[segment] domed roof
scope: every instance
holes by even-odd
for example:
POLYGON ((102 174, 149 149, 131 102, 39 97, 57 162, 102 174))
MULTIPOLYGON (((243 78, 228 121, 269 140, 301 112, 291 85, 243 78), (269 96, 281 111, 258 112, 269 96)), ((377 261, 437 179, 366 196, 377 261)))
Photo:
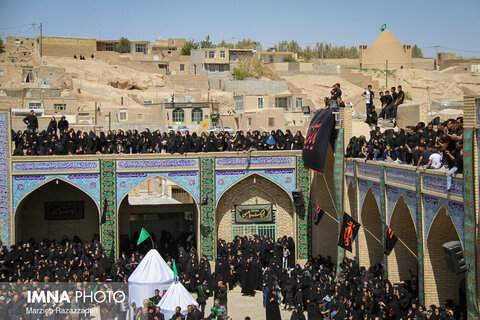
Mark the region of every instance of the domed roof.
POLYGON ((405 53, 403 47, 393 33, 387 29, 380 34, 368 50, 365 58, 370 62, 384 62, 387 60, 391 63, 405 63, 410 60, 405 53))

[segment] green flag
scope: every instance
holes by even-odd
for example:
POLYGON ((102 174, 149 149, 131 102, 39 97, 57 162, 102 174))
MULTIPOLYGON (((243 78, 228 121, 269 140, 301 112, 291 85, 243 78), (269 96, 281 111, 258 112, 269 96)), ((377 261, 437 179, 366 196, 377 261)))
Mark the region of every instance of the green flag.
POLYGON ((175 260, 173 262, 173 269, 174 275, 174 279, 178 277, 178 272, 176 267, 175 260))
POLYGON ((380 29, 382 32, 386 30, 387 26, 386 24, 383 24, 380 29))
POLYGON ((137 242, 137 246, 139 245, 148 238, 150 237, 149 233, 143 228, 142 229, 137 242))

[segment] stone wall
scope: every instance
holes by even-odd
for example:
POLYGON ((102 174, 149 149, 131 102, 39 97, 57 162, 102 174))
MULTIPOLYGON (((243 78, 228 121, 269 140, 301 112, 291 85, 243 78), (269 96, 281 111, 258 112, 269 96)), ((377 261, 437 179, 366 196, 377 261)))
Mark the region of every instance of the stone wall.
POLYGON ((429 111, 430 109, 428 104, 424 103, 415 103, 405 103, 398 106, 397 111, 397 119, 396 117, 397 126, 401 128, 405 128, 407 126, 413 126, 417 125, 420 121, 427 123, 431 120, 429 117, 429 111))
POLYGON ((80 54, 84 56, 89 59, 91 55, 96 53, 96 39, 92 38, 49 37, 42 37, 42 51, 43 55, 50 56, 72 57, 76 54, 78 58, 80 54))
POLYGON ((251 79, 245 80, 226 80, 225 83, 224 90, 230 92, 237 92, 242 91, 248 94, 253 95, 267 95, 279 93, 288 90, 288 85, 287 81, 270 81, 251 79))

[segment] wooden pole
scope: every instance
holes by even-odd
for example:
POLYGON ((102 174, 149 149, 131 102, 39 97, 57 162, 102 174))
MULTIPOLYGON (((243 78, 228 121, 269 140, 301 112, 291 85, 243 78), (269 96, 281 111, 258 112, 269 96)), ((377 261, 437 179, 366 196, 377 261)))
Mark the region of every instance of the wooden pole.
POLYGON ((43 55, 43 30, 42 21, 40 24, 40 47, 39 49, 40 53, 40 57, 44 56, 43 55))
POLYGON ((385 88, 388 89, 388 60, 386 60, 386 69, 385 73, 386 75, 385 82, 386 80, 385 84, 385 88))

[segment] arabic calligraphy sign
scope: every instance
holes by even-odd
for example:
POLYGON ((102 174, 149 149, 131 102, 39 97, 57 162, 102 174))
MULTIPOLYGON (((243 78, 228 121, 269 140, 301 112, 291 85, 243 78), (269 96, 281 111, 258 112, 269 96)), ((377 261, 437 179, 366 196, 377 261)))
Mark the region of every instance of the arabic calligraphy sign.
POLYGON ((44 202, 45 216, 45 220, 56 220, 77 219, 84 219, 84 201, 69 201, 67 202, 44 202))
POLYGON ((235 205, 235 223, 245 223, 243 224, 252 223, 273 223, 273 212, 271 204, 264 204, 262 205, 235 205))

